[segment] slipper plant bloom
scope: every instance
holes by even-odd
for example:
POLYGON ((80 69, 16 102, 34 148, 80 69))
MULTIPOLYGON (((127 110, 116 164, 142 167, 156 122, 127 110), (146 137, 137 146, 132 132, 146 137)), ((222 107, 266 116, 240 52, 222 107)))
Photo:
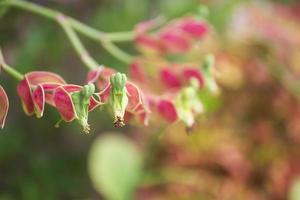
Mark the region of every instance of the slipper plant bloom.
POLYGON ((160 115, 168 122, 171 123, 180 120, 184 122, 186 126, 188 132, 194 125, 196 116, 204 112, 204 107, 198 95, 199 87, 198 81, 193 77, 190 81, 190 85, 183 87, 180 91, 175 94, 168 95, 157 99, 155 104, 155 108, 160 115))
POLYGON ((195 78, 197 81, 200 87, 204 87, 205 82, 203 74, 199 69, 195 67, 177 66, 169 66, 161 69, 159 73, 160 79, 165 87, 169 89, 179 89, 185 85, 187 83, 189 83, 190 78, 195 78))
POLYGON ((67 84, 59 75, 50 72, 40 71, 34 71, 24 75, 24 79, 20 82, 17 88, 18 93, 20 98, 22 102, 23 108, 27 115, 31 115, 35 113, 38 118, 42 117, 43 115, 45 104, 46 103, 53 106, 57 109, 61 116, 63 121, 69 122, 77 119, 79 123, 83 126, 83 130, 87 133, 89 130, 89 126, 87 122, 88 116, 88 111, 90 111, 101 104, 99 97, 94 93, 95 88, 93 84, 89 84, 84 86, 80 86, 71 84, 67 84))
POLYGON ((137 46, 142 50, 146 52, 151 52, 160 54, 179 53, 183 53, 189 50, 194 42, 200 40, 206 36, 209 31, 209 28, 207 23, 201 20, 197 19, 193 17, 187 17, 175 20, 161 27, 160 27, 158 21, 153 20, 142 22, 135 27, 135 41, 137 46), (159 27, 158 32, 153 30, 159 27))
POLYGON ((42 71, 34 71, 28 73, 24 75, 24 79, 18 84, 17 89, 18 94, 21 100, 24 112, 29 116, 35 113, 38 118, 43 117, 44 107, 45 101, 51 102, 51 93, 57 86, 62 85, 67 83, 60 76, 54 73, 42 71))
POLYGON ((101 104, 99 97, 95 93, 95 87, 92 83, 84 86, 81 86, 68 84, 66 85, 62 85, 56 88, 53 92, 53 96, 52 100, 56 109, 57 109, 61 116, 62 120, 68 122, 72 122, 75 118, 83 128, 84 133, 89 133, 90 129, 88 122, 88 112, 92 110, 101 104))
POLYGON ((115 126, 120 127, 125 125, 124 121, 125 113, 130 119, 132 114, 138 116, 141 122, 146 125, 148 124, 148 117, 150 112, 148 108, 142 93, 138 87, 133 83, 127 80, 127 75, 118 72, 114 72, 107 73, 109 69, 101 67, 96 70, 91 71, 88 75, 88 82, 91 83, 95 82, 100 92, 99 94, 102 102, 109 104, 113 112, 114 118, 114 122, 115 126), (102 89, 104 84, 105 88, 102 89))

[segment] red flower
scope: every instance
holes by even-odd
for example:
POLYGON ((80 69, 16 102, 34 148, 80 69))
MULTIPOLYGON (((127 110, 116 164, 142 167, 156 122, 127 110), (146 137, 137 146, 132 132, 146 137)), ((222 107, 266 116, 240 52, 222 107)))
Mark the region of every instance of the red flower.
POLYGON ((79 123, 83 126, 84 132, 88 133, 90 129, 88 123, 88 113, 101 104, 98 96, 93 93, 95 89, 93 84, 86 85, 82 87, 77 85, 67 84, 69 85, 62 85, 56 88, 53 92, 53 99, 54 105, 60 114, 63 120, 67 122, 74 121, 72 120, 77 119, 79 123))
POLYGON ((93 74, 96 76, 88 76, 88 82, 94 82, 98 83, 97 86, 100 91, 101 102, 109 103, 114 113, 115 121, 116 126, 124 126, 124 118, 125 114, 129 116, 130 114, 137 115, 140 119, 143 124, 148 124, 148 119, 149 111, 146 103, 142 93, 136 85, 129 81, 128 82, 125 74, 117 73, 107 76, 105 76, 109 74, 101 73, 107 68, 100 68, 91 72, 88 74, 93 74), (104 85, 106 87, 102 89, 104 85))
POLYGON ((158 27, 159 23, 157 21, 153 20, 142 22, 135 27, 135 41, 137 45, 140 49, 160 54, 173 53, 183 53, 187 51, 191 48, 192 44, 195 40, 199 40, 206 36, 209 30, 208 26, 205 22, 192 17, 186 17, 186 18, 175 20, 167 24, 158 31, 154 32, 149 32, 152 30, 157 27, 158 27))
POLYGON ((169 93, 163 96, 155 98, 152 105, 159 114, 161 116, 168 122, 171 123, 180 120, 186 124, 187 130, 190 130, 193 126, 195 122, 195 118, 198 114, 203 113, 204 109, 201 100, 198 95, 199 88, 199 84, 198 84, 196 79, 191 79, 190 84, 182 88, 174 93, 169 93))
POLYGON ((143 70, 139 62, 137 61, 135 61, 131 63, 128 70, 128 74, 130 78, 136 81, 143 83, 145 82, 147 78, 146 75, 145 71, 143 70))
POLYGON ((169 99, 163 98, 162 100, 161 98, 157 104, 157 109, 160 115, 167 121, 171 123, 176 121, 178 118, 177 112, 176 109, 174 102, 173 102, 169 99))
POLYGON ((183 19, 181 22, 178 23, 178 27, 183 31, 188 34, 194 39, 200 39, 204 37, 208 32, 209 30, 208 26, 205 22, 200 20, 196 20, 195 18, 194 18, 191 17, 183 19))
POLYGON ((9 101, 6 93, 2 86, 0 86, 0 124, 1 128, 3 128, 5 123, 5 120, 8 112, 9 106, 9 101))
POLYGON ((102 104, 96 94, 94 94, 94 85, 90 84, 82 87, 77 85, 67 84, 65 82, 61 77, 53 73, 49 72, 39 71, 34 71, 36 72, 31 72, 24 75, 24 79, 20 82, 17 88, 18 93, 21 99, 24 110, 26 114, 31 115, 36 112, 37 117, 42 117, 44 110, 45 102, 55 107, 59 112, 63 120, 67 122, 77 119, 84 128, 85 133, 89 131, 89 126, 87 122, 88 112, 92 110, 102 104))
POLYGON ((100 91, 106 88, 110 81, 110 76, 117 72, 113 69, 102 66, 96 69, 97 70, 92 70, 88 73, 87 78, 87 82, 90 83, 95 83, 97 87, 100 91))
POLYGON ((65 81, 59 76, 55 74, 50 72, 38 71, 33 71, 35 72, 31 72, 24 75, 24 79, 19 83, 17 87, 17 91, 22 102, 23 108, 25 112, 27 115, 31 115, 36 112, 37 117, 42 117, 44 109, 44 105, 46 100, 51 101, 51 99, 48 93, 48 92, 53 90, 56 87, 62 84, 65 84, 65 81))
POLYGON ((197 80, 200 87, 203 87, 205 83, 203 75, 200 70, 194 67, 176 66, 169 66, 171 67, 166 67, 161 69, 160 72, 160 79, 167 88, 174 89, 180 89, 183 85, 187 85, 192 78, 194 78, 197 80))

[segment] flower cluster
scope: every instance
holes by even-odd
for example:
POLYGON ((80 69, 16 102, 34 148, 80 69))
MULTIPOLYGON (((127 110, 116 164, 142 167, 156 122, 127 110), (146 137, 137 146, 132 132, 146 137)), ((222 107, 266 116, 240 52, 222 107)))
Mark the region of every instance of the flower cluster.
POLYGON ((160 54, 177 53, 184 53, 189 50, 193 43, 201 39, 206 36, 209 30, 208 25, 204 21, 197 19, 193 17, 186 17, 186 18, 175 20, 163 26, 164 27, 159 27, 159 21, 158 20, 154 20, 143 22, 137 25, 135 29, 136 36, 135 40, 138 47, 144 51, 152 52, 160 54), (159 28, 158 31, 153 30, 159 28))
POLYGON ((144 98, 143 94, 137 86, 133 83, 127 80, 126 74, 119 73, 109 68, 101 66, 98 69, 90 71, 86 80, 90 83, 95 83, 99 90, 101 99, 105 103, 109 103, 112 109, 115 120, 114 122, 115 126, 120 127, 124 126, 125 117, 128 121, 135 114, 143 124, 146 125, 148 124, 148 118, 150 112, 144 98))
POLYGON ((36 71, 25 74, 24 78, 19 84, 17 88, 18 93, 22 102, 23 107, 26 114, 31 115, 35 113, 37 117, 42 117, 43 115, 45 103, 54 106, 60 114, 63 121, 69 122, 75 119, 83 126, 84 132, 89 132, 89 126, 87 122, 88 116, 88 112, 92 110, 101 104, 100 99, 94 92, 95 89, 93 84, 82 86, 71 84, 67 84, 60 76, 50 72, 36 71))
MULTIPOLYGON (((40 71, 34 71, 24 75, 24 79, 20 81, 17 87, 17 91, 22 103, 23 109, 27 115, 31 115, 35 114, 39 118, 43 116, 45 104, 48 104, 55 107, 64 121, 70 122, 76 119, 83 127, 84 132, 89 133, 88 116, 88 112, 92 110, 101 104, 98 94, 94 93, 95 89, 94 85, 90 84, 83 86, 68 84, 58 75, 50 72, 40 71)), ((1 127, 3 127, 8 110, 9 104, 7 96, 3 88, 0 86, 0 102, 1 106, 0 115, 1 127)))
MULTIPOLYGON (((195 42, 201 41, 208 33, 209 29, 208 25, 205 21, 192 17, 185 17, 183 18, 174 20, 162 26, 158 19, 140 23, 134 29, 136 45, 147 52, 149 50, 155 54, 155 58, 161 61, 159 65, 155 64, 155 60, 151 60, 146 68, 142 61, 148 56, 134 59, 129 68, 129 79, 126 75, 108 67, 95 65, 90 68, 97 68, 90 71, 87 76, 87 84, 83 86, 66 83, 64 79, 58 75, 50 72, 40 71, 35 71, 25 74, 17 87, 17 91, 22 103, 24 111, 27 115, 34 115, 38 118, 42 117, 44 113, 44 108, 46 104, 53 106, 59 113, 61 117, 61 121, 69 122, 76 120, 83 128, 84 132, 88 133, 90 129, 88 122, 88 113, 98 106, 106 104, 110 107, 114 118, 114 126, 121 127, 134 118, 143 125, 148 125, 150 114, 156 114, 171 123, 180 120, 184 122, 188 130, 192 128, 195 122, 195 117, 204 112, 205 109, 199 94, 203 89, 207 89, 216 94, 218 90, 212 74, 212 68, 214 64, 214 60, 213 56, 207 56, 201 66, 189 63, 175 63, 170 61, 166 58, 166 54, 180 53, 184 55, 193 46, 195 42), (141 87, 143 91, 138 88, 141 87)), ((9 105, 8 99, 4 89, 0 87, 0 124, 3 128, 9 105)), ((66 31, 76 40, 74 33, 65 26, 66 31)), ((93 60, 87 62, 95 64, 93 60)))
POLYGON ((159 86, 164 85, 160 89, 159 94, 151 88, 149 88, 149 83, 156 79, 147 74, 144 70, 141 63, 137 62, 132 63, 129 69, 129 75, 134 81, 138 82, 140 86, 143 86, 145 92, 146 100, 150 106, 151 111, 159 114, 166 122, 172 123, 181 120, 186 124, 187 130, 189 130, 194 126, 196 116, 204 112, 205 109, 199 94, 205 89, 213 94, 218 94, 218 88, 213 75, 214 58, 212 55, 208 55, 201 66, 181 64, 171 64, 167 66, 157 67, 159 76, 157 81, 159 86))

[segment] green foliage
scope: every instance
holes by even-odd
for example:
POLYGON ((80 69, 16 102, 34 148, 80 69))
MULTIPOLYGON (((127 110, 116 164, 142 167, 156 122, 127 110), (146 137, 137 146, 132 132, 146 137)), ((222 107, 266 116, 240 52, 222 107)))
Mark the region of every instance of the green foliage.
POLYGON ((142 173, 141 168, 142 167, 141 156, 137 150, 130 141, 120 135, 108 135, 110 136, 100 137, 95 140, 90 152, 88 165, 90 176, 92 180, 97 191, 103 194, 107 199, 112 200, 128 200, 133 199, 134 192, 142 173))
POLYGON ((214 26, 217 30, 217 31, 222 32, 226 27, 232 16, 234 9, 244 0, 229 0, 225 1, 221 1, 216 5, 212 6, 210 9, 210 14, 208 18, 208 19, 214 26))

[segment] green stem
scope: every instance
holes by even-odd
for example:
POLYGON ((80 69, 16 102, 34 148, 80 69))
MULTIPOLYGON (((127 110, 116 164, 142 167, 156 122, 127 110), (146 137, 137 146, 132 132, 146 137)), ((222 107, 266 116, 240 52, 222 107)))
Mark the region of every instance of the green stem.
MULTIPOLYGON (((90 38, 101 42, 101 43, 106 50, 116 58, 126 63, 128 63, 132 60, 132 56, 126 53, 114 44, 111 42, 116 41, 117 42, 125 41, 129 41, 133 40, 134 36, 133 32, 127 32, 105 33, 97 30, 71 17, 65 16, 67 22, 68 20, 69 28, 68 32, 74 32, 73 29, 82 34, 90 38)), ((57 20, 59 16, 63 16, 63 13, 48 8, 21 0, 5 0, 0 3, 0 6, 13 6, 42 16, 52 20, 57 21, 62 24, 57 20)), ((91 61, 87 66, 93 65, 91 61)), ((75 48, 74 44, 73 45, 75 48)))
POLYGON ((101 42, 104 49, 105 49, 112 55, 116 58, 123 62, 128 64, 132 61, 133 57, 130 55, 126 53, 119 48, 113 43, 109 40, 102 40, 101 42))
POLYGON ((90 56, 88 52, 83 45, 73 29, 70 26, 69 22, 65 16, 61 15, 57 17, 57 20, 62 27, 70 41, 76 52, 81 59, 84 64, 90 69, 95 69, 99 67, 100 65, 90 56))
POLYGON ((4 71, 9 75, 19 81, 23 79, 24 77, 23 75, 16 70, 5 63, 2 52, 1 53, 1 48, 0 51, 0 70, 2 67, 3 71, 4 71))
MULTIPOLYGON (((68 17, 69 22, 72 27, 77 31, 93 39, 100 40, 105 38, 106 39, 115 42, 122 42, 131 41, 134 39, 134 35, 132 31, 124 32, 106 33, 93 28, 71 17, 68 17)), ((62 14, 61 12, 57 11, 32 3, 22 0, 4 0, 4 1, 0 3, 1 6, 13 6, 21 9, 26 10, 31 12, 45 17, 52 20, 56 21, 57 16, 62 14)))
POLYGON ((9 75, 19 81, 23 79, 24 77, 23 75, 13 68, 6 64, 2 64, 2 67, 3 71, 4 71, 9 75))

